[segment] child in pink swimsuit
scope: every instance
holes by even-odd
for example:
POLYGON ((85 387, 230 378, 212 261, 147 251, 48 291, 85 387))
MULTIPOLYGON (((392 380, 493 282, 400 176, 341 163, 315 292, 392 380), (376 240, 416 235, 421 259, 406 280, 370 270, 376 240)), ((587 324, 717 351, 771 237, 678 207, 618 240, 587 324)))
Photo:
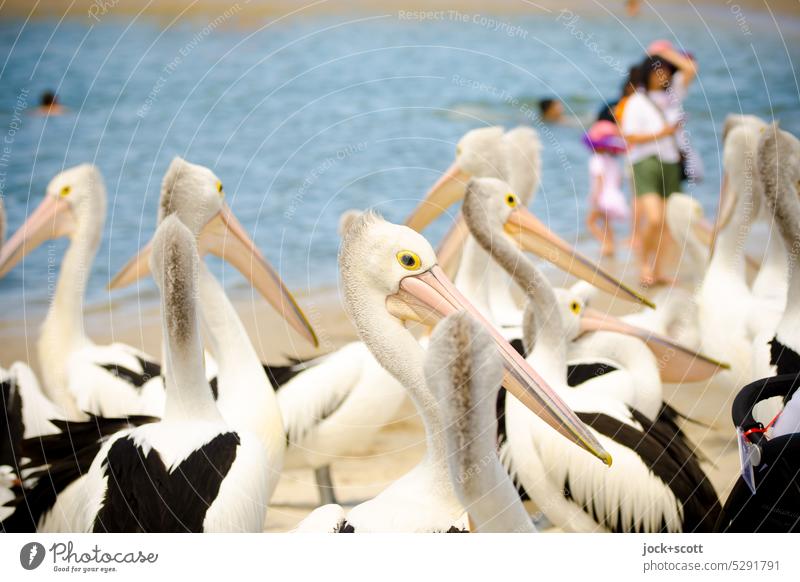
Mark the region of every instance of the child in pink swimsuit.
POLYGON ((586 222, 591 233, 601 244, 601 256, 613 256, 615 249, 612 221, 628 219, 629 210, 622 188, 622 171, 616 157, 625 150, 625 143, 620 134, 617 125, 609 121, 604 120, 594 123, 584 137, 582 142, 594 152, 589 161, 590 189, 590 211, 586 222))

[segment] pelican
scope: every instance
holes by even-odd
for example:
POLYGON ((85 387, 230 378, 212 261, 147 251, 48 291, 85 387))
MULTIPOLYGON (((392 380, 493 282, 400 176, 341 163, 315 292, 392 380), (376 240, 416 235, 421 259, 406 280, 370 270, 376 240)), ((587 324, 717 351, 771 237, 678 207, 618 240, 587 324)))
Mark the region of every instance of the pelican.
MULTIPOLYGON (((356 456, 369 446, 380 429, 393 419, 406 397, 402 386, 378 364, 362 342, 351 342, 335 352, 304 364, 291 372, 280 377, 270 375, 275 388, 288 447, 283 460, 287 469, 313 468, 321 502, 325 504, 336 502, 330 470, 330 463, 338 458, 356 456)), ((203 205, 197 205, 197 199, 203 192, 216 191, 218 179, 206 168, 176 158, 165 178, 161 206, 168 197, 170 209, 178 212, 187 225, 194 225, 194 230, 207 223, 206 209, 218 210, 222 200, 207 199, 203 205)), ((111 288, 116 288, 133 282, 147 273, 148 246, 129 262, 111 281, 111 288)), ((224 241, 204 228, 199 232, 202 250, 216 240, 218 244, 224 241)), ((270 294, 272 305, 296 305, 293 299, 279 299, 270 294)), ((259 254, 254 260, 255 267, 264 263, 259 254)), ((262 277, 261 284, 262 290, 270 279, 262 277)), ((244 267, 247 263, 241 258, 238 263, 244 267)), ((224 327, 217 335, 227 335, 224 327)), ((232 251, 229 240, 226 255, 232 251)), ((227 321, 234 322, 232 311, 227 321)), ((344 219, 345 226, 354 216, 344 219)), ((263 424, 274 427, 274 422, 263 424)))
MULTIPOLYGON (((405 222, 408 226, 420 232, 440 214, 463 197, 465 185, 471 176, 479 176, 503 178, 516 184, 526 205, 532 199, 539 184, 541 169, 540 156, 541 144, 535 130, 522 126, 506 133, 503 128, 494 126, 475 129, 468 132, 458 141, 455 160, 434 185, 405 222)), ((490 260, 485 252, 469 237, 460 215, 439 249, 445 271, 454 271, 450 266, 463 246, 455 280, 456 285, 475 306, 500 327, 506 337, 512 339, 520 337, 521 310, 512 296, 509 277, 490 260)))
POLYGON ((799 531, 797 488, 798 482, 797 460, 800 441, 800 399, 797 395, 800 377, 800 335, 798 329, 800 314, 795 300, 800 290, 800 277, 797 273, 796 250, 800 245, 800 140, 774 124, 765 130, 759 142, 758 172, 763 184, 766 204, 778 228, 778 236, 786 247, 788 294, 785 309, 777 326, 771 347, 772 363, 776 367, 777 375, 760 379, 742 388, 735 399, 732 414, 737 431, 757 447, 758 454, 753 459, 753 492, 742 476, 738 479, 725 504, 717 527, 719 531, 750 533, 757 532, 787 533, 799 531), (771 412, 766 416, 772 420, 760 420, 761 412, 757 407, 768 400, 779 400, 783 406, 776 417, 771 412))
POLYGON ((205 373, 197 310, 199 259, 194 236, 175 216, 166 216, 153 239, 150 266, 161 295, 162 329, 164 342, 166 406, 161 421, 117 433, 105 443, 92 463, 83 486, 82 505, 76 508, 75 523, 82 532, 260 532, 263 528, 270 470, 265 450, 256 436, 233 428, 224 421, 213 398, 205 373))
MULTIPOLYGON (((463 505, 457 497, 449 477, 441 417, 434 397, 427 385, 423 369, 424 351, 403 322, 416 321, 431 325, 455 311, 466 310, 475 315, 479 314, 451 283, 438 265, 433 250, 424 238, 409 228, 391 224, 370 213, 365 213, 348 230, 341 247, 339 261, 346 308, 362 339, 379 362, 404 385, 421 416, 426 436, 426 455, 418 465, 374 498, 353 508, 346 517, 340 507, 328 505, 313 512, 297 531, 309 531, 309 523, 320 530, 341 532, 362 531, 444 532, 466 530, 463 505), (321 517, 333 520, 325 525, 321 517)), ((489 330, 503 357, 506 368, 505 386, 523 405, 545 418, 543 422, 605 461, 611 460, 566 407, 552 397, 550 390, 493 327, 478 315, 478 320, 489 330)))
POLYGON ((518 492, 498 458, 496 446, 497 423, 495 404, 502 377, 502 361, 490 337, 469 314, 462 312, 447 317, 434 329, 425 360, 426 381, 438 403, 445 432, 445 444, 452 485, 459 500, 466 510, 475 532, 508 532, 531 533, 536 531, 519 498, 518 492))
MULTIPOLYGON (((285 446, 285 437, 277 403, 270 381, 233 307, 219 284, 205 266, 201 264, 199 281, 201 320, 210 352, 218 372, 212 383, 218 407, 224 419, 236 430, 242 430, 257 436, 265 450, 271 472, 267 477, 267 492, 270 497, 280 476, 285 446)), ((152 417, 136 417, 123 424, 111 419, 94 417, 85 423, 59 424, 59 430, 67 434, 68 445, 81 452, 59 460, 57 453, 64 439, 53 438, 42 441, 41 448, 49 458, 40 459, 41 464, 50 466, 43 480, 24 494, 23 509, 14 521, 5 524, 7 528, 18 531, 30 527, 43 531, 74 531, 79 527, 70 520, 81 489, 78 485, 103 442, 111 434, 125 428, 155 421, 152 417)), ((169 199, 169 206, 162 204, 160 217, 173 212, 187 225, 193 225, 199 243, 207 248, 215 244, 218 234, 205 228, 225 207, 216 175, 208 169, 177 159, 171 165, 165 177, 164 193, 169 199)), ((243 232, 239 237, 249 255, 233 255, 235 246, 230 243, 225 256, 236 256, 240 265, 251 263, 247 278, 260 283, 259 290, 275 305, 285 306, 281 314, 291 323, 308 326, 290 293, 243 232)), ((149 244, 142 253, 129 262, 130 268, 137 268, 141 276, 152 248, 149 244)), ((35 453, 41 447, 35 442, 30 445, 35 453)), ((313 338, 313 330, 309 327, 305 335, 313 338)))
POLYGON ((710 356, 731 362, 731 369, 716 375, 703 385, 703 398, 676 402, 682 413, 719 429, 727 425, 727 412, 738 388, 752 379, 751 353, 752 341, 748 332, 748 319, 752 301, 752 294, 745 277, 746 261, 744 246, 752 224, 759 212, 761 182, 754 177, 757 158, 757 148, 762 122, 749 118, 740 123, 728 122, 724 138, 723 165, 724 171, 720 193, 720 206, 715 230, 714 249, 705 274, 697 293, 698 317, 702 351, 710 356))
MULTIPOLYGON (((523 188, 522 193, 514 195, 521 205, 527 206, 538 186, 540 144, 534 131, 528 128, 518 128, 503 135, 502 128, 490 127, 469 131, 458 143, 456 160, 431 189, 406 221, 406 225, 420 231, 451 205, 464 198, 466 185, 471 177, 497 178, 523 188)), ((456 256, 458 248, 465 239, 455 283, 470 301, 515 345, 520 346, 522 310, 512 296, 512 280, 474 239, 460 216, 440 246, 440 255, 449 258, 456 256)), ((623 299, 652 307, 650 301, 620 282, 576 252, 541 223, 539 240, 529 249, 567 272, 623 299)))
POLYGON ((554 389, 592 426, 604 447, 614 451, 615 464, 607 470, 598 471, 580 451, 573 451, 552 438, 536 417, 527 413, 513 397, 506 400, 505 414, 508 443, 503 455, 512 472, 533 500, 555 525, 569 531, 710 531, 720 510, 717 496, 692 453, 670 428, 649 421, 645 415, 616 399, 582 388, 570 388, 567 382, 567 342, 577 336, 581 330, 614 329, 608 318, 585 312, 580 304, 563 309, 548 281, 504 233, 503 225, 513 225, 511 231, 524 239, 531 224, 529 213, 517 203, 507 184, 491 178, 470 182, 463 211, 467 222, 483 223, 483 228, 471 229, 477 240, 509 272, 530 297, 525 319, 526 343, 531 352, 528 360, 535 369, 541 368, 554 389))
POLYGON ((45 394, 72 419, 86 418, 83 412, 116 414, 153 414, 163 409, 163 390, 154 372, 152 360, 140 351, 119 343, 108 346, 96 346, 86 335, 83 325, 83 298, 92 263, 101 239, 106 209, 106 192, 100 172, 92 165, 84 164, 62 171, 50 181, 43 201, 17 232, 10 238, 0 253, 0 276, 4 275, 28 253, 50 238, 69 237, 70 244, 64 257, 54 295, 38 341, 38 354, 45 394))
MULTIPOLYGON (((271 472, 268 478, 268 499, 272 495, 283 466, 285 447, 285 436, 282 418, 271 380, 278 382, 280 378, 268 377, 268 370, 262 364, 235 309, 220 284, 202 261, 199 268, 199 291, 200 319, 208 349, 218 369, 216 378, 217 406, 222 416, 231 427, 256 435, 266 451, 271 472)), ((240 227, 236 227, 239 242, 243 243, 240 253, 233 253, 236 248, 225 236, 207 226, 222 212, 229 213, 223 199, 219 178, 208 168, 176 158, 171 164, 165 176, 160 205, 159 222, 171 215, 175 216, 196 236, 200 249, 211 249, 220 244, 227 247, 224 254, 243 270, 265 298, 275 307, 292 327, 302 332, 307 339, 314 342, 316 335, 288 289, 240 227)), ((146 274, 152 245, 148 243, 112 281, 112 288, 146 274)), ((227 221, 233 221, 232 214, 227 214, 227 221)))
MULTIPOLYGON (((800 276, 797 272, 798 262, 795 250, 800 247, 800 171, 800 140, 788 132, 780 130, 776 124, 764 133, 760 147, 760 174, 763 181, 765 198, 772 212, 786 250, 788 265, 788 293, 785 310, 776 328, 771 344, 772 363, 776 368, 777 374, 800 374, 800 307, 796 299, 800 294, 800 276)), ((778 436, 800 432, 800 401, 795 392, 789 400, 787 393, 787 401, 773 428, 772 435, 778 436)))

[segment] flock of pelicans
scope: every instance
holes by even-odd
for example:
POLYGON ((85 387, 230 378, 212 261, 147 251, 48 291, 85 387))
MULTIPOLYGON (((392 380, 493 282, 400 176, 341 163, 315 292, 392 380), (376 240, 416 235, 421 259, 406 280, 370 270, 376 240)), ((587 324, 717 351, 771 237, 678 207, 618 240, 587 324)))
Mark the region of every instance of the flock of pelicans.
POLYGON ((317 336, 295 300, 225 203, 222 183, 210 169, 175 158, 163 178, 156 235, 110 282, 115 289, 150 274, 159 288, 163 342, 161 362, 125 344, 97 345, 84 333, 82 305, 90 268, 100 242, 106 211, 106 192, 98 169, 88 164, 65 170, 50 181, 44 200, 0 250, 0 278, 48 238, 69 237, 57 285, 38 343, 40 379, 22 361, 0 370, 4 411, 0 423, 0 522, 4 531, 209 531, 262 532, 270 499, 285 467, 313 468, 323 503, 295 531, 348 532, 532 532, 536 528, 521 500, 529 498, 554 526, 566 531, 593 532, 787 531, 800 528, 797 435, 800 431, 800 397, 792 397, 800 376, 800 301, 796 254, 800 245, 800 140, 752 116, 729 116, 724 129, 724 170, 719 215, 711 237, 698 202, 680 193, 668 198, 667 222, 681 253, 681 284, 659 291, 654 304, 578 253, 527 210, 540 182, 540 141, 530 127, 473 129, 459 141, 455 160, 403 226, 390 223, 371 211, 343 219, 339 264, 345 307, 361 339, 314 360, 279 367, 263 365, 225 291, 202 261, 209 252, 233 264, 297 333, 316 346, 317 336), (415 467, 376 496, 346 511, 336 503, 328 463, 366 446, 409 396, 424 425, 426 453, 415 467), (711 459, 685 435, 687 421, 732 441, 738 429, 745 457, 743 473, 723 507, 703 468, 711 459), (756 220, 772 226, 756 278, 749 284, 744 242, 756 220), (460 199, 463 207, 437 253, 419 232, 460 199), (600 293, 642 305, 641 311, 619 319, 591 306, 600 293), (526 250, 581 280, 569 289, 554 288, 526 250), (671 406, 665 400, 665 386, 681 385, 671 406), (521 289, 527 302, 523 310, 515 294, 521 289))

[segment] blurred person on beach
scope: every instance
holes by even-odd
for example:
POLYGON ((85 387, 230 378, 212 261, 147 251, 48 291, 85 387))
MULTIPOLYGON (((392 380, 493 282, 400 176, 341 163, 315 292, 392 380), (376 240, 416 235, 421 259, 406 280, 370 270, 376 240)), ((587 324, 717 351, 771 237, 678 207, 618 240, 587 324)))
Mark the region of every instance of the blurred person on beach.
POLYGON ((539 106, 541 118, 544 121, 548 123, 562 123, 564 120, 564 106, 562 102, 555 98, 544 98, 539 101, 539 106))
POLYGON ((635 17, 639 15, 641 10, 641 0, 625 0, 626 11, 627 15, 631 17, 635 17))
POLYGON ((696 182, 702 181, 704 171, 702 161, 691 146, 688 133, 684 130, 686 123, 686 115, 683 104, 689 89, 697 74, 697 65, 691 54, 677 51, 669 40, 656 40, 650 44, 647 50, 648 56, 662 59, 673 71, 672 80, 662 90, 650 91, 649 96, 659 107, 663 112, 669 124, 679 124, 679 128, 675 135, 682 158, 683 167, 686 179, 696 182))
POLYGON ((33 111, 35 114, 48 116, 55 115, 60 115, 66 112, 66 108, 61 105, 56 95, 53 91, 48 90, 43 93, 41 97, 39 106, 33 111))
POLYGON ((640 260, 640 279, 643 286, 647 287, 658 284, 669 284, 670 280, 663 274, 663 258, 672 240, 664 224, 666 199, 673 193, 681 190, 681 159, 675 135, 680 125, 680 120, 670 121, 653 96, 670 88, 675 70, 665 59, 649 55, 642 64, 641 69, 644 85, 642 89, 631 93, 625 104, 621 125, 622 134, 627 143, 629 160, 632 165, 633 185, 639 222, 635 226, 633 235, 639 248, 640 260))
POLYGON ((615 238, 612 221, 628 219, 629 211, 622 188, 622 170, 616 157, 627 150, 618 127, 613 121, 601 120, 594 123, 583 138, 583 142, 593 153, 589 161, 590 192, 589 197, 590 211, 587 217, 587 226, 592 235, 601 243, 601 254, 604 258, 613 256, 615 251, 615 238))

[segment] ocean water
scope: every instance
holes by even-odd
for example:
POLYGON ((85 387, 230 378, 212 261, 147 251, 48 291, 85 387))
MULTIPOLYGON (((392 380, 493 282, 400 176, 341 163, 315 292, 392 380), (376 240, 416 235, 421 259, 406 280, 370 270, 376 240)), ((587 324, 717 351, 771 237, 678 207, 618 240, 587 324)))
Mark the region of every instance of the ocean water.
MULTIPOLYGON (((138 20, 0 22, 0 184, 8 216, 8 233, 13 232, 40 201, 50 178, 63 168, 83 162, 94 162, 104 174, 109 200, 103 243, 91 272, 88 300, 93 304, 134 300, 132 289, 109 295, 104 284, 153 233, 161 177, 174 155, 212 167, 223 180, 230 206, 292 288, 305 293, 337 283, 338 215, 346 209, 371 207, 400 222, 453 158, 456 140, 469 129, 485 125, 532 125, 539 130, 544 147, 542 184, 533 208, 560 235, 593 251, 583 232, 587 189, 586 154, 580 135, 604 100, 617 97, 627 66, 638 60, 651 39, 668 37, 696 55, 702 71, 686 103, 692 141, 705 160, 706 181, 689 189, 710 212, 714 211, 720 175, 720 128, 727 112, 742 112, 778 118, 786 130, 800 132, 796 63, 800 57, 800 26, 795 18, 752 13, 744 21, 724 6, 699 13, 678 9, 633 21, 619 21, 613 15, 571 18, 565 12, 543 16, 452 14, 425 23, 401 14, 330 16, 278 22, 249 22, 234 13, 172 25, 138 20), (574 125, 542 126, 535 113, 537 99, 553 94, 564 101, 574 125), (70 112, 50 118, 29 115, 41 91, 54 87, 70 112)), ((34 312, 48 305, 48 282, 67 242, 45 244, 0 282, 0 312, 13 319, 23 303, 34 312)), ((231 290, 241 290, 245 283, 232 269, 213 262, 231 290)), ((442 219, 426 233, 436 243, 447 225, 442 219)), ((145 284, 146 300, 155 298, 152 282, 145 284)))

